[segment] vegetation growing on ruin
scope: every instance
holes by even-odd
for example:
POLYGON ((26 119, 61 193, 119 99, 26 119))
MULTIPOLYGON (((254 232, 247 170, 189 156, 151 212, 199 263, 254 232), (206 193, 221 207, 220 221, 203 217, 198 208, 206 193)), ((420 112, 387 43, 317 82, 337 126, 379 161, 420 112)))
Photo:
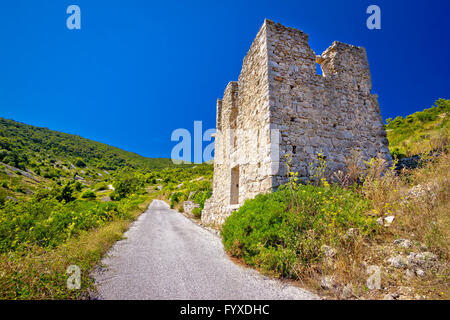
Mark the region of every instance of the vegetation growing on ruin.
POLYGON ((450 185, 449 122, 450 100, 438 99, 432 108, 402 118, 388 119, 386 128, 392 154, 399 158, 420 154, 421 158, 418 168, 395 171, 394 167, 383 173, 386 164, 381 159, 373 159, 360 168, 361 161, 356 153, 348 156, 347 167, 344 172, 336 172, 328 181, 324 175, 326 164, 320 156, 315 166, 316 176, 305 184, 300 184, 295 172, 289 172, 289 182, 274 193, 262 195, 248 201, 228 218, 222 228, 222 233, 225 249, 233 256, 266 273, 280 277, 294 279, 331 297, 350 299, 354 298, 421 299, 449 299, 450 222, 448 212, 450 205, 449 189, 450 185), (369 288, 369 270, 380 269, 381 283, 380 289, 369 288), (414 257, 426 257, 423 261, 414 257))
POLYGON ((445 147, 439 157, 423 157, 419 169, 404 170, 399 174, 392 169, 382 175, 383 160, 373 160, 365 163, 365 167, 355 173, 356 166, 349 163, 350 170, 341 173, 334 184, 321 177, 312 181, 310 185, 297 184, 295 173, 291 172, 289 183, 274 193, 259 196, 248 201, 228 218, 223 226, 222 233, 225 248, 232 255, 268 274, 295 279, 327 295, 342 298, 413 298, 417 299, 430 298, 449 299, 449 256, 450 222, 448 212, 450 205, 449 189, 450 185, 449 167, 450 155, 445 147), (371 291, 368 287, 368 266, 374 266, 380 270, 382 287, 371 291), (393 258, 406 261, 404 265, 396 265, 389 261, 393 258), (428 257, 422 261, 416 257, 428 257))

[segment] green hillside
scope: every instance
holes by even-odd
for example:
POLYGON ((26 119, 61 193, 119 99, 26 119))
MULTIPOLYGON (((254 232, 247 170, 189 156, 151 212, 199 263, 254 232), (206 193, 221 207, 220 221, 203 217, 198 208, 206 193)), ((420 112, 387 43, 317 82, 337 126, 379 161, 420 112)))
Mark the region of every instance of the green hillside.
POLYGON ((98 142, 83 138, 79 136, 55 131, 44 128, 37 127, 2 118, 0 118, 0 161, 21 169, 30 168, 37 168, 41 164, 47 162, 55 162, 60 161, 69 167, 77 166, 82 167, 88 166, 103 170, 114 170, 125 167, 148 169, 159 169, 174 166, 170 159, 162 158, 147 158, 131 152, 126 151, 98 142))
POLYGON ((450 100, 442 99, 438 99, 431 108, 409 115, 404 118, 400 116, 393 119, 390 118, 385 121, 387 122, 386 129, 391 153, 401 158, 406 156, 410 156, 433 150, 439 149, 448 145, 450 134, 450 100))
POLYGON ((190 180, 212 175, 212 165, 189 165, 175 166, 170 159, 152 159, 74 135, 54 131, 0 118, 0 299, 80 299, 92 284, 89 273, 113 243, 119 240, 131 222, 137 218, 154 198, 163 196, 160 189, 168 183, 171 190, 178 190, 177 185, 187 184, 182 190, 199 191, 193 194, 194 201, 202 202, 209 193, 209 184, 190 180), (82 273, 82 291, 72 291, 66 288, 66 270, 69 265, 78 265, 82 273))
POLYGON ((143 174, 150 171, 179 166, 175 166, 170 159, 160 158, 148 158, 101 143, 73 135, 33 126, 6 119, 0 117, 0 204, 9 199, 16 201, 28 201, 43 190, 56 190, 70 184, 80 190, 85 187, 89 187, 93 190, 100 193, 96 196, 102 197, 109 196, 106 190, 124 170, 130 172, 143 174))

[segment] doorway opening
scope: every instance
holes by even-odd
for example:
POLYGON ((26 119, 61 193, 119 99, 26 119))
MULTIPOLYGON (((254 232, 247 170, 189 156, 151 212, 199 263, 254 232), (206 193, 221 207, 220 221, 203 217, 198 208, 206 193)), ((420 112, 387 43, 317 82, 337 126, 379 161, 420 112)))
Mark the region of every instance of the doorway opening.
POLYGON ((239 202, 239 166, 235 166, 231 171, 231 194, 230 203, 231 205, 240 203, 239 202))

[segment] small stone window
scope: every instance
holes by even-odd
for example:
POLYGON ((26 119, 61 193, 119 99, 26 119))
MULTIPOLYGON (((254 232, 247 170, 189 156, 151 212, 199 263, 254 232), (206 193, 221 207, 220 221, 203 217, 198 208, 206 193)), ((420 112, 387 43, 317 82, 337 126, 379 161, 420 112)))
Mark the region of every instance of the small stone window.
POLYGON ((296 154, 297 150, 297 147, 295 146, 293 146, 293 154, 296 154))
POLYGON ((316 74, 319 75, 323 76, 323 74, 321 66, 319 63, 316 63, 316 74))

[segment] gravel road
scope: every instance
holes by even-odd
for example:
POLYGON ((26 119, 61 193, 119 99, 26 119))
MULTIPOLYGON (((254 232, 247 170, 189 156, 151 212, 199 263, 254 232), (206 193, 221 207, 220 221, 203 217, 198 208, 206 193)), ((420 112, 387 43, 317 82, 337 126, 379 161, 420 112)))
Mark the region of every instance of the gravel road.
POLYGON ((117 242, 102 261, 103 266, 93 273, 98 289, 98 298, 103 299, 187 299, 191 300, 210 299, 227 299, 231 300, 248 299, 319 299, 316 295, 291 285, 266 277, 251 269, 234 264, 225 254, 220 238, 211 232, 199 226, 181 214, 169 208, 165 202, 155 199, 149 207, 130 228, 125 235, 126 239, 117 242))

